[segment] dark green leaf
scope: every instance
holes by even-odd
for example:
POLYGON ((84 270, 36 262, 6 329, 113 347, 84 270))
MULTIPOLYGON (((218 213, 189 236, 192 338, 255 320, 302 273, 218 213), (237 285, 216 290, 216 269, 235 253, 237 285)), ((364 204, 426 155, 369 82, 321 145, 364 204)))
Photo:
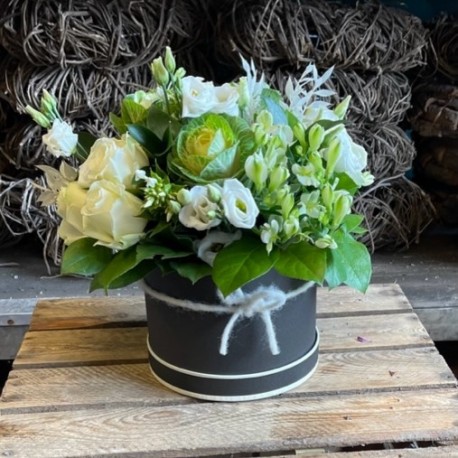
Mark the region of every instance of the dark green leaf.
POLYGON ((160 139, 164 139, 167 131, 171 132, 171 133, 176 135, 181 127, 180 123, 175 120, 171 118, 169 114, 152 105, 148 110, 148 114, 146 122, 146 127, 150 130, 160 139))
POLYGON ((112 281, 110 285, 110 289, 122 288, 142 279, 150 272, 155 269, 157 265, 155 261, 146 260, 142 262, 136 266, 132 269, 116 278, 112 281))
POLYGON ((343 231, 338 231, 334 234, 334 238, 338 246, 337 249, 329 250, 326 279, 330 287, 343 283, 364 293, 368 288, 372 272, 371 259, 368 250, 363 244, 358 242, 349 234, 343 231))
POLYGON ((193 284, 205 277, 211 275, 212 269, 209 265, 202 262, 170 262, 170 266, 181 276, 190 280, 193 284))
POLYGON ((112 250, 106 247, 94 245, 96 240, 88 238, 84 238, 74 242, 66 248, 62 259, 61 270, 61 274, 76 274, 86 276, 91 276, 96 274, 102 270, 112 260, 112 250))
POLYGON ((133 124, 141 122, 145 119, 147 110, 140 104, 129 98, 124 98, 121 107, 121 117, 125 124, 133 124))
POLYGON ((151 259, 155 257, 155 256, 159 256, 163 259, 170 259, 186 257, 194 253, 188 251, 184 251, 174 250, 164 246, 149 244, 145 243, 137 246, 137 261, 139 262, 146 259, 151 259))
POLYGON ((250 281, 266 273, 273 267, 274 261, 273 256, 268 256, 265 245, 259 239, 246 236, 241 239, 227 246, 218 253, 215 259, 213 267, 213 280, 225 297, 229 294, 250 281))
POLYGON ((78 135, 78 143, 76 149, 77 149, 76 154, 84 160, 87 158, 90 152, 91 148, 95 142, 97 138, 91 134, 87 132, 80 132, 78 135))
POLYGON ((137 124, 130 124, 126 126, 129 134, 153 156, 159 155, 165 152, 167 145, 155 135, 152 131, 145 127, 141 125, 137 124))
POLYGON ((286 249, 277 249, 275 252, 276 261, 275 268, 279 273, 285 276, 306 281, 312 281, 321 284, 324 278, 326 267, 326 254, 325 250, 316 247, 306 242, 301 242, 289 245, 286 249))
POLYGON ((127 132, 127 128, 126 125, 122 119, 122 118, 110 112, 109 117, 111 123, 119 134, 121 135, 127 132))

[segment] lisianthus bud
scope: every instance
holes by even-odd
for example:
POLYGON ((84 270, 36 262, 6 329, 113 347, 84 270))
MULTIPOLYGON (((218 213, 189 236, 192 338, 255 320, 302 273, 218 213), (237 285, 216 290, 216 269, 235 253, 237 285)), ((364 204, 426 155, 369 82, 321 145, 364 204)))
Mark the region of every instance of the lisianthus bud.
POLYGON ((51 127, 51 123, 49 119, 43 114, 37 110, 28 105, 25 108, 26 113, 30 115, 35 122, 42 127, 48 129, 51 127))
POLYGON ((165 86, 168 84, 169 80, 169 74, 165 66, 164 65, 162 58, 156 58, 158 59, 154 59, 151 65, 151 68, 153 76, 157 83, 161 86, 165 86))
POLYGON ((177 196, 176 196, 179 203, 184 206, 185 205, 189 204, 191 201, 191 195, 190 191, 184 188, 183 188, 178 191, 177 196))
POLYGON ((172 74, 175 72, 176 66, 176 62, 170 47, 166 46, 164 61, 166 69, 172 74))
POLYGON ((210 184, 208 185, 207 186, 207 194, 210 201, 214 203, 218 203, 221 201, 222 193, 221 195, 221 190, 222 190, 220 186, 216 184, 210 184))
POLYGON ((167 208, 167 212, 171 214, 178 214, 180 211, 182 207, 181 206, 177 201, 171 200, 168 203, 167 208))
POLYGON ((240 108, 242 109, 246 108, 248 104, 250 99, 248 87, 247 78, 245 77, 241 77, 239 81, 238 87, 239 95, 238 103, 240 108))
POLYGON ((57 106, 57 102, 54 96, 51 95, 47 90, 43 90, 43 95, 41 99, 41 111, 48 119, 52 121, 59 117, 57 106))
POLYGON ((291 193, 286 193, 283 197, 281 201, 282 216, 286 219, 290 214, 295 204, 294 195, 291 193))
POLYGON ((305 131, 303 126, 299 123, 297 123, 293 128, 293 132, 295 137, 299 142, 302 148, 307 149, 307 144, 305 136, 305 131))
POLYGON ((323 141, 325 136, 325 132, 324 128, 320 125, 319 124, 315 124, 310 128, 308 138, 309 136, 309 146, 312 151, 317 151, 320 147, 323 141))
POLYGON ((328 210, 332 209, 333 199, 333 191, 330 185, 327 183, 321 190, 321 197, 322 201, 328 210))
POLYGON ((336 243, 332 238, 332 237, 328 235, 323 235, 325 236, 321 237, 315 241, 315 245, 319 248, 324 249, 328 248, 333 249, 337 248, 337 244, 336 243))
POLYGON ((186 70, 184 68, 180 67, 176 70, 175 74, 175 78, 179 80, 183 78, 186 74, 186 70))
POLYGON ((344 100, 339 103, 334 109, 334 113, 340 118, 338 119, 343 119, 345 116, 349 106, 351 100, 351 96, 347 96, 344 100))

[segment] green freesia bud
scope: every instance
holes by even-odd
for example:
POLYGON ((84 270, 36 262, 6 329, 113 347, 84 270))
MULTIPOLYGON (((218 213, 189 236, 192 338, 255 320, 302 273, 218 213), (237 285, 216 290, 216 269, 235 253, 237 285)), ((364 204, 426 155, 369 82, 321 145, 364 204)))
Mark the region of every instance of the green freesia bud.
POLYGON ((325 236, 321 237, 315 241, 315 245, 319 248, 324 249, 328 248, 333 249, 337 248, 337 243, 333 240, 331 236, 327 235, 323 235, 325 236))
POLYGON ((247 78, 242 76, 239 80, 238 89, 239 94, 239 98, 238 103, 240 108, 242 109, 246 108, 248 104, 250 99, 248 87, 247 78))
POLYGON ((261 146, 267 143, 268 138, 267 134, 264 129, 261 125, 255 125, 254 129, 254 133, 255 141, 257 145, 261 146))
POLYGON ((176 68, 176 62, 170 47, 166 46, 164 61, 166 69, 172 74, 175 72, 176 68))
POLYGON ((245 163, 245 171, 248 177, 255 185, 256 191, 260 192, 263 188, 268 176, 268 168, 262 155, 258 152, 248 157, 245 163))
POLYGON ((289 177, 289 172, 287 168, 281 165, 279 165, 274 167, 269 177, 269 191, 273 191, 280 188, 287 180, 289 177))
POLYGON ((175 73, 175 78, 177 78, 179 80, 183 78, 186 74, 186 70, 183 68, 181 67, 177 69, 175 73))
POLYGON ((334 227, 338 227, 342 222, 345 216, 350 213, 352 202, 352 198, 350 194, 346 193, 340 193, 337 198, 334 205, 334 212, 333 223, 334 227))
POLYGON ((184 188, 183 188, 178 191, 177 196, 176 196, 179 203, 184 206, 185 205, 189 204, 191 201, 192 200, 190 191, 184 188))
POLYGON ((262 110, 258 115, 256 119, 259 124, 261 124, 265 131, 269 131, 272 128, 273 124, 273 118, 271 113, 266 110, 262 110))
POLYGON ((334 193, 331 186, 327 183, 321 190, 321 199, 327 209, 329 210, 332 208, 334 193))
POLYGON ((299 233, 300 229, 300 224, 298 218, 294 215, 290 215, 285 221, 283 225, 283 232, 286 238, 290 239, 299 233))
POLYGON ((151 70, 154 78, 157 83, 161 86, 165 86, 168 84, 170 77, 161 57, 158 58, 153 60, 152 64, 151 65, 151 70))
POLYGON ((331 176, 334 171, 336 164, 340 157, 341 153, 341 144, 340 139, 334 138, 331 142, 327 150, 326 157, 327 162, 326 165, 326 174, 328 177, 331 176))
POLYGON ((25 108, 26 113, 30 115, 35 122, 42 127, 48 129, 51 127, 51 123, 49 119, 43 114, 37 110, 28 105, 25 108))
POLYGON ((294 137, 298 140, 300 144, 303 149, 307 149, 308 147, 308 143, 306 139, 304 127, 303 128, 302 124, 298 123, 293 127, 293 131, 294 137))
POLYGON ((295 201, 293 193, 289 193, 285 195, 281 201, 282 216, 286 219, 287 218, 288 218, 295 205, 295 201))
POLYGON ((309 133, 309 146, 312 151, 317 151, 320 147, 323 141, 325 136, 325 132, 324 128, 320 125, 319 124, 315 124, 310 128, 309 133))
POLYGON ((338 119, 343 119, 345 116, 349 106, 351 100, 351 96, 348 96, 334 108, 334 113, 340 118, 338 119))

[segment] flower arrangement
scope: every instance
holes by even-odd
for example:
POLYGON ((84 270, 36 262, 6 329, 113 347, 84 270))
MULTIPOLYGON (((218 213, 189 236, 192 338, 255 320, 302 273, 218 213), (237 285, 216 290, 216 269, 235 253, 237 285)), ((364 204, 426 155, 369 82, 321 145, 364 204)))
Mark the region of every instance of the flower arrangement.
POLYGON ((39 111, 27 106, 27 112, 48 131, 42 138, 50 153, 63 158, 59 170, 43 165, 49 187, 40 197, 45 205, 55 204, 61 219, 59 234, 66 244, 61 269, 63 274, 77 274, 93 277, 90 289, 122 287, 140 279, 156 267, 165 273, 173 271, 194 282, 209 275, 224 296, 272 269, 287 277, 334 286, 345 284, 362 291, 367 288, 371 274, 370 256, 365 246, 354 239, 355 235, 363 232, 362 217, 351 213, 353 195, 359 188, 372 182, 373 176, 366 171, 367 153, 362 147, 354 143, 346 131, 344 117, 350 101, 348 97, 332 109, 326 100, 333 92, 320 88, 330 76, 332 68, 320 76, 313 65, 308 66, 299 80, 287 80, 284 97, 266 83, 263 75, 258 76, 253 64, 242 60, 246 75, 235 82, 217 86, 198 77, 186 76, 184 68, 177 68, 172 52, 167 48, 164 56, 152 62, 152 74, 156 83, 155 88, 124 96, 119 115, 109 115, 120 138, 95 138, 86 133, 74 134, 70 125, 59 116, 56 99, 45 91, 39 111))

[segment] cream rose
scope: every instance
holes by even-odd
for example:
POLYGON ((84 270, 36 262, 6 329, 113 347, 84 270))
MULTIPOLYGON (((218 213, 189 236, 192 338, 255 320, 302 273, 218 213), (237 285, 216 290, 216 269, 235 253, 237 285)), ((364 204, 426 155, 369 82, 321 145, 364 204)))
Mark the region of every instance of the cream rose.
POLYGON ((200 77, 187 76, 182 79, 182 116, 194 118, 212 110, 216 102, 215 89, 212 82, 206 82, 200 77))
POLYGON ((46 146, 48 151, 53 155, 57 157, 63 156, 68 157, 72 155, 76 148, 78 141, 78 135, 74 133, 71 126, 66 122, 55 119, 51 128, 42 138, 43 142, 46 146))
POLYGON ((117 250, 125 249, 137 243, 142 237, 147 220, 141 217, 142 207, 142 201, 134 195, 126 190, 122 184, 101 180, 93 183, 87 192, 86 201, 81 210, 84 236, 96 239, 98 244, 117 250))
POLYGON ((232 225, 238 228, 243 228, 250 229, 255 225, 256 219, 259 213, 259 210, 249 189, 244 186, 238 179, 228 179, 224 181, 222 192, 222 202, 225 216, 232 225))
POLYGON ((60 189, 56 202, 57 206, 57 213, 62 219, 58 232, 59 236, 63 239, 64 243, 68 245, 79 239, 84 238, 83 217, 82 219, 81 210, 86 202, 87 191, 79 186, 77 182, 70 182, 68 185, 60 189))
POLYGON ((201 231, 218 225, 221 221, 216 215, 219 209, 218 205, 210 200, 207 187, 203 186, 194 186, 189 192, 190 202, 181 208, 179 215, 179 220, 184 226, 201 231))
POLYGON ((93 182, 100 180, 106 180, 116 183, 122 184, 128 189, 132 187, 133 179, 137 170, 141 169, 149 164, 148 159, 145 153, 137 143, 126 134, 121 139, 109 138, 99 138, 93 145, 89 155, 85 162, 80 166, 78 182, 83 188, 89 188, 93 182))

